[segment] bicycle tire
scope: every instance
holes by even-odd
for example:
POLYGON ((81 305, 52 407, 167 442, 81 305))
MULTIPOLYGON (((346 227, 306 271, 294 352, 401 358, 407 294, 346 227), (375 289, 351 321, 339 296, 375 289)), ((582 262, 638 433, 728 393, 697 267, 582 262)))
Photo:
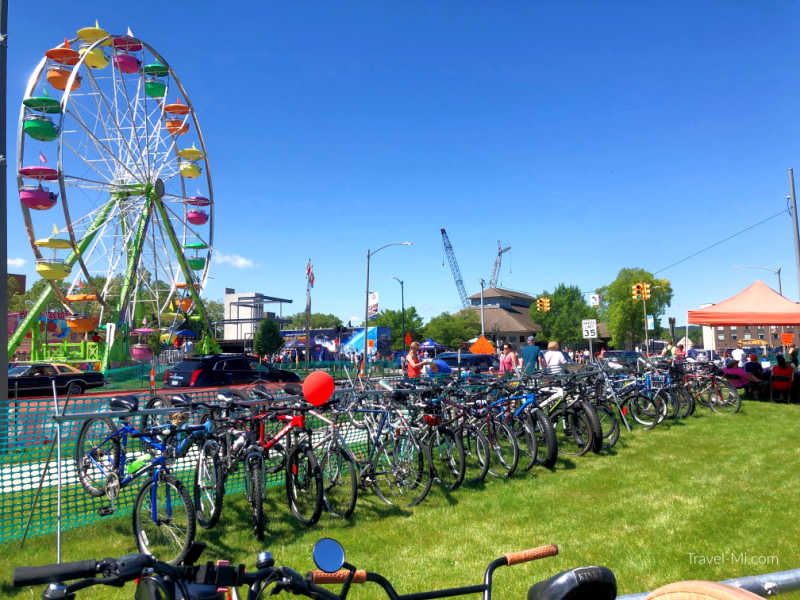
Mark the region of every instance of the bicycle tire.
POLYGON ((554 469, 558 456, 558 443, 555 430, 550 419, 543 410, 538 409, 531 411, 532 417, 532 421, 537 441, 537 463, 548 469, 554 469))
POLYGON ((81 485, 88 494, 94 497, 104 496, 107 475, 102 473, 101 468, 110 473, 119 473, 119 466, 121 447, 119 439, 115 437, 104 440, 118 429, 109 418, 98 417, 89 419, 83 423, 78 436, 75 449, 75 463, 77 475, 81 485), (90 455, 100 464, 100 468, 91 461, 90 455))
POLYGON ((577 409, 584 413, 586 419, 589 424, 592 437, 591 442, 591 450, 595 453, 599 453, 603 446, 603 432, 601 424, 594 405, 585 400, 580 400, 577 404, 577 409))
POLYGON ((687 388, 682 386, 676 388, 676 393, 680 402, 680 411, 678 415, 678 418, 684 419, 691 415, 694 411, 694 398, 687 388))
POLYGON ((522 468, 527 471, 535 465, 538 454, 538 445, 531 416, 526 412, 514 416, 512 422, 512 428, 517 438, 518 444, 521 439, 520 450, 520 454, 528 458, 528 462, 522 468))
POLYGON ((323 500, 326 510, 333 516, 347 519, 351 517, 356 507, 358 488, 358 478, 356 464, 347 452, 339 446, 334 446, 326 449, 319 462, 323 480, 323 500))
POLYGON ((303 445, 293 447, 286 462, 285 485, 289 507, 293 515, 302 523, 306 525, 314 525, 319 519, 323 509, 323 479, 316 458, 311 449, 303 445))
POLYGON ((440 427, 431 431, 431 435, 429 439, 429 449, 432 461, 432 466, 440 483, 445 489, 452 491, 458 488, 463 482, 465 475, 465 456, 463 443, 460 437, 455 435, 449 428, 440 427))
POLYGON ((475 427, 466 427, 460 429, 462 442, 465 453, 465 481, 472 483, 479 483, 485 480, 489 470, 491 461, 489 443, 484 434, 475 427))
MULTIPOLYGON (((166 425, 170 423, 170 414, 151 415, 145 414, 141 418, 139 430, 144 431, 150 428, 160 425, 166 425)), ((172 407, 172 403, 168 395, 161 394, 155 394, 148 399, 145 405, 144 409, 163 409, 172 407)))
POLYGON ((660 410, 654 397, 640 392, 630 399, 629 406, 631 414, 634 420, 648 430, 654 428, 659 422, 660 414, 660 410))
POLYGON ((718 378, 716 387, 711 387, 709 391, 709 402, 713 411, 719 414, 735 414, 741 409, 741 397, 737 389, 724 379, 718 378))
POLYGON ((246 496, 251 505, 251 513, 253 525, 253 531, 257 540, 263 541, 264 537, 265 523, 265 518, 263 505, 264 499, 264 480, 263 465, 260 455, 259 457, 251 456, 246 467, 244 477, 246 496))
POLYGON ((164 562, 175 565, 181 562, 186 556, 195 538, 196 531, 195 512, 189 493, 181 482, 171 474, 162 472, 157 483, 151 478, 141 486, 136 497, 133 508, 133 530, 139 552, 151 555, 164 562), (154 485, 158 485, 155 491, 157 505, 155 513, 157 518, 153 520, 152 498, 153 494, 152 489, 154 485), (163 502, 159 500, 159 494, 164 491, 163 502), (170 489, 175 494, 173 499, 170 489))
POLYGON ((608 407, 604 405, 595 406, 595 410, 601 425, 602 430, 603 448, 608 449, 612 449, 619 439, 620 427, 619 423, 613 411, 608 407))
POLYGON ((572 456, 583 456, 592 448, 592 436, 591 427, 586 418, 585 414, 571 408, 558 408, 550 415, 557 435, 559 453, 572 456))
POLYGON ((220 447, 216 440, 207 440, 201 447, 198 455, 193 482, 193 501, 196 512, 197 523, 205 529, 209 529, 217 523, 221 513, 225 490, 225 474, 219 457, 220 447))
POLYGON ((375 452, 372 465, 373 487, 380 499, 391 505, 413 506, 418 504, 427 496, 433 482, 430 456, 425 445, 420 444, 417 440, 407 434, 396 432, 383 438, 375 452))
POLYGON ((519 447, 517 439, 512 430, 503 422, 497 419, 483 420, 480 428, 489 442, 492 458, 496 458, 499 465, 495 471, 490 464, 489 473, 495 476, 509 478, 515 473, 519 458, 519 447))

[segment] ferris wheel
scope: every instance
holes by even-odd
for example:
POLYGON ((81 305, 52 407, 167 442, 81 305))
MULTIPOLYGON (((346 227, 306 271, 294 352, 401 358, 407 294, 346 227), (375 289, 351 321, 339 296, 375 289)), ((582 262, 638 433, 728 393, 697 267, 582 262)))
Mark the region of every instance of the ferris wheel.
POLYGON ((194 107, 170 64, 152 47, 129 32, 113 36, 96 24, 77 31, 77 37, 47 51, 30 77, 20 111, 17 174, 21 210, 38 273, 51 284, 9 341, 10 356, 44 309, 56 300, 69 315, 65 321, 74 333, 106 329, 101 368, 127 361, 128 334, 143 325, 168 329, 190 320, 201 323, 212 343, 207 315, 199 295, 208 278, 213 246, 214 196, 206 146, 194 107))

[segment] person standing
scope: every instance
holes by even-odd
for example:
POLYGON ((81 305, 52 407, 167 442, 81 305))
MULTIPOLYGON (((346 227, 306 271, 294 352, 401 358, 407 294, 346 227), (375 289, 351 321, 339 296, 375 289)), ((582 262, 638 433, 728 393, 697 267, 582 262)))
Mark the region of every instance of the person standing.
POLYGON ((510 343, 505 343, 503 349, 503 354, 500 359, 500 365, 499 372, 501 376, 513 374, 518 361, 516 353, 510 343))
POLYGON ((732 359, 736 360, 739 365, 744 364, 745 360, 745 354, 743 348, 743 344, 741 340, 737 344, 737 348, 732 351, 731 354, 732 359))
POLYGON ((421 359, 419 355, 419 342, 412 342, 409 349, 406 359, 407 375, 408 378, 420 378, 422 367, 430 363, 430 361, 421 359))
POLYGON ((791 344, 788 355, 788 362, 793 365, 796 371, 800 366, 800 362, 798 359, 798 350, 796 344, 791 344))
POLYGON ((532 335, 527 337, 527 344, 521 351, 521 361, 520 366, 524 369, 525 373, 530 374, 539 369, 541 365, 541 352, 538 346, 535 345, 535 336, 532 335))
POLYGON ((545 367, 548 372, 554 374, 561 373, 563 369, 562 365, 566 364, 567 362, 563 354, 559 349, 559 345, 557 341, 550 341, 548 344, 548 351, 544 354, 543 361, 545 367))

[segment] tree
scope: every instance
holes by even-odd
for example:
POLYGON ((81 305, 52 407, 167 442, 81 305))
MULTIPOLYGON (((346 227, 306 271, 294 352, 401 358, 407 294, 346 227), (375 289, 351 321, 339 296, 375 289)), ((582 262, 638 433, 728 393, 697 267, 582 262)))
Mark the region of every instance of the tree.
POLYGON ((581 323, 582 319, 597 318, 597 310, 588 306, 579 287, 560 283, 551 294, 545 290, 541 295, 550 298, 550 312, 540 312, 536 310, 536 303, 532 304, 530 308, 531 319, 541 327, 542 338, 547 341, 554 340, 563 345, 565 344, 573 346, 584 342, 581 323))
MULTIPOLYGON (((379 313, 371 326, 387 327, 391 327, 391 348, 394 350, 403 350, 403 316, 402 311, 386 309, 379 313)), ((412 306, 405 309, 405 326, 406 332, 410 333, 412 339, 421 341, 423 326, 423 320, 417 313, 415 307, 412 306)))
POLYGON ((273 354, 279 350, 284 342, 277 322, 271 319, 265 319, 260 322, 254 337, 254 350, 257 355, 261 356, 273 354))
POLYGON ((223 303, 203 298, 202 300, 204 305, 210 322, 218 322, 224 320, 224 307, 223 303))
POLYGON ((424 327, 423 336, 430 337, 442 344, 452 347, 457 347, 462 343, 477 336, 480 332, 480 316, 478 312, 472 309, 465 309, 452 315, 445 312, 434 318, 424 327))
MULTIPOLYGON (((342 320, 332 314, 311 313, 311 329, 335 328, 342 325, 342 320)), ((286 318, 290 319, 289 329, 304 329, 306 325, 306 312, 299 312, 286 318)))
POLYGON ((652 298, 646 302, 647 313, 654 315, 657 321, 670 304, 673 292, 669 281, 665 279, 657 279, 648 271, 638 268, 622 268, 612 283, 598 290, 602 297, 601 317, 605 320, 612 335, 611 345, 618 348, 626 347, 630 348, 644 339, 644 315, 642 301, 632 299, 632 287, 635 283, 642 282, 650 283, 652 298))
POLYGON ((7 279, 7 302, 8 312, 20 312, 25 310, 24 296, 19 287, 18 280, 14 277, 9 276, 7 279))

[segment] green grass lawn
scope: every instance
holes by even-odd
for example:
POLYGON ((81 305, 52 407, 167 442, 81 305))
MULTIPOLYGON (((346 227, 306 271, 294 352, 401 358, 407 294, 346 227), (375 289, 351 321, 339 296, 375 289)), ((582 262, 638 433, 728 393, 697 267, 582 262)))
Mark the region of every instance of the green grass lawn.
MULTIPOLYGON (((294 522, 286 508, 283 487, 269 489, 269 528, 267 542, 259 545, 252 536, 248 505, 242 495, 227 497, 220 524, 212 531, 200 530, 198 538, 209 545, 203 559, 225 558, 254 567, 255 555, 262 547, 271 550, 278 564, 287 564, 302 572, 312 568, 311 549, 318 537, 334 536, 345 546, 348 562, 385 575, 400 592, 480 583, 487 562, 505 553, 548 543, 559 544, 559 557, 496 571, 494 591, 497 598, 524 598, 529 585, 561 570, 584 564, 604 564, 616 573, 621 593, 645 591, 681 578, 715 580, 800 567, 800 527, 798 521, 800 447, 800 407, 745 401, 740 415, 714 416, 704 410, 684 421, 664 424, 652 431, 625 432, 612 452, 560 462, 553 473, 538 468, 507 481, 492 478, 479 487, 466 487, 447 495, 435 488, 421 506, 408 510, 386 506, 370 492, 360 498, 355 516, 349 523, 323 517, 318 525, 307 530, 294 522)), ((122 555, 135 550, 129 516, 63 533, 64 561, 122 555)), ((29 539, 21 550, 18 541, 0 546, 2 595, 37 599, 42 592, 9 588, 11 567, 55 562, 55 535, 29 539)), ((78 598, 131 598, 133 589, 101 588, 90 589, 78 598)), ((351 593, 354 598, 380 598, 379 588, 363 586, 351 593)), ((781 598, 800 597, 798 592, 781 598)))

